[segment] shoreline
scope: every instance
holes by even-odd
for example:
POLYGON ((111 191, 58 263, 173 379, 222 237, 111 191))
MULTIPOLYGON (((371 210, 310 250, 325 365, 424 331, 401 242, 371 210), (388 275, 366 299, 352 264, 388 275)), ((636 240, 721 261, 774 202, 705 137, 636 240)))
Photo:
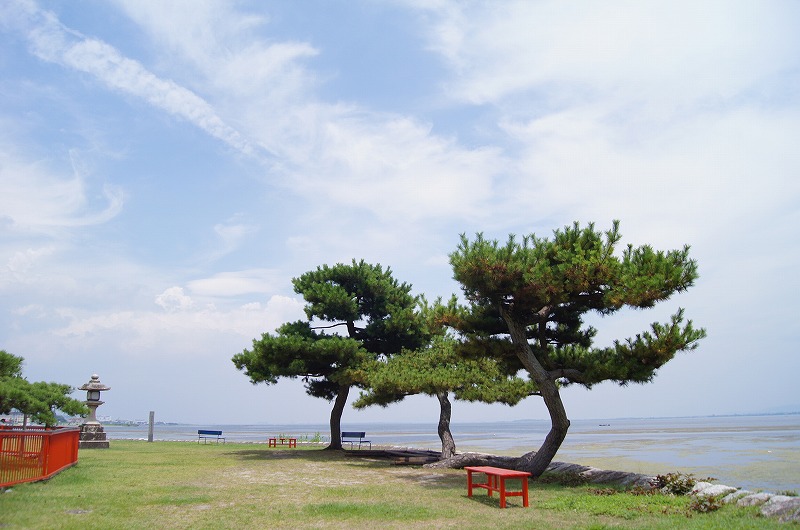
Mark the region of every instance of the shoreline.
MULTIPOLYGON (((792 470, 800 468, 800 454, 795 453, 794 465, 787 466, 785 462, 746 464, 725 467, 699 466, 676 466, 649 461, 639 461, 624 457, 594 457, 572 458, 569 452, 559 452, 551 465, 557 464, 580 467, 601 471, 651 477, 661 474, 680 473, 691 475, 698 481, 706 482, 709 478, 715 485, 722 484, 735 488, 760 492, 772 492, 777 493, 793 491, 800 494, 800 476, 793 474, 792 470)), ((457 454, 473 453, 498 458, 521 456, 525 451, 506 450, 494 453, 489 453, 482 449, 470 448, 457 448, 457 454)), ((373 449, 423 451, 432 449, 429 447, 412 446, 393 444, 383 445, 373 444, 373 449)), ((268 441, 248 440, 231 440, 219 445, 236 444, 268 447, 268 441)), ((328 445, 327 441, 314 442, 297 440, 298 446, 323 448, 328 445)), ((156 439, 152 442, 197 444, 198 440, 182 439, 156 439)), ((116 440, 148 443, 147 438, 110 438, 111 444, 116 440)), ((271 450, 289 450, 288 447, 278 447, 271 450)), ((211 442, 207 445, 217 445, 211 442)))
MULTIPOLYGON (((554 459, 605 469, 618 469, 650 475, 680 472, 700 478, 713 477, 726 484, 749 488, 763 488, 771 491, 800 490, 800 415, 781 414, 766 416, 708 417, 674 420, 667 419, 576 421, 554 459)), ((538 448, 550 425, 545 421, 523 421, 487 423, 460 423, 451 425, 458 452, 474 452, 510 456, 518 456, 538 448)), ((329 438, 329 426, 320 424, 284 425, 237 425, 205 424, 201 425, 157 425, 154 434, 156 440, 197 441, 197 429, 222 427, 228 442, 264 443, 274 435, 297 437, 299 442, 322 439, 324 446, 329 438)), ((346 422, 344 430, 366 431, 374 446, 390 446, 439 451, 442 447, 434 426, 426 423, 366 425, 346 422)), ((105 425, 109 439, 147 439, 147 427, 105 425)))

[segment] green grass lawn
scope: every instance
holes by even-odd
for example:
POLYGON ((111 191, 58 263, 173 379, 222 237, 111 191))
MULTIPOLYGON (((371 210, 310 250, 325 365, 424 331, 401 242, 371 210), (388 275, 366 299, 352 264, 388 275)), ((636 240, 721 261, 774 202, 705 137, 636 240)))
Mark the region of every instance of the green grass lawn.
POLYGON ((436 470, 413 466, 395 466, 384 460, 347 457, 341 453, 313 448, 270 449, 263 445, 229 443, 224 445, 165 442, 112 441, 110 450, 80 450, 79 463, 46 482, 18 485, 0 494, 0 528, 130 529, 139 528, 350 528, 614 528, 787 528, 778 522, 760 517, 757 509, 728 506, 709 514, 690 511, 690 498, 634 494, 593 486, 570 486, 532 481, 529 508, 522 508, 520 497, 509 498, 507 509, 500 509, 497 496, 488 499, 485 490, 478 490, 471 499, 466 496, 466 473, 461 470, 436 470))

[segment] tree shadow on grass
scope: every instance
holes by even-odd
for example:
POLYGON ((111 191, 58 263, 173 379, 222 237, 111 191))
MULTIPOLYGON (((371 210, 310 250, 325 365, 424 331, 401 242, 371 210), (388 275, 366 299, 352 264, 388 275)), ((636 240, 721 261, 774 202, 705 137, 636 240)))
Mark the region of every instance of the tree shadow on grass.
POLYGON ((282 449, 247 449, 228 452, 225 454, 250 461, 257 460, 269 461, 272 460, 292 460, 316 462, 373 462, 378 467, 389 464, 384 458, 374 457, 368 459, 360 458, 356 460, 345 451, 339 450, 311 449, 292 450, 282 449))
POLYGON ((345 457, 335 451, 320 450, 311 450, 265 449, 246 449, 227 452, 226 455, 238 457, 244 460, 272 460, 291 459, 320 462, 341 460, 345 457))
POLYGON ((355 454, 350 454, 346 451, 326 450, 286 450, 264 449, 248 449, 232 451, 225 454, 250 462, 261 461, 265 462, 274 461, 313 463, 323 464, 328 463, 347 467, 355 475, 361 470, 367 472, 384 471, 391 474, 393 479, 400 480, 430 488, 455 488, 463 485, 466 492, 465 475, 449 470, 423 468, 422 465, 394 465, 390 456, 371 456, 355 454))
POLYGON ((237 456, 249 460, 294 459, 316 461, 340 461, 390 463, 397 457, 396 452, 386 452, 378 451, 366 452, 343 450, 311 449, 290 449, 261 448, 257 449, 246 449, 225 452, 226 455, 237 456))

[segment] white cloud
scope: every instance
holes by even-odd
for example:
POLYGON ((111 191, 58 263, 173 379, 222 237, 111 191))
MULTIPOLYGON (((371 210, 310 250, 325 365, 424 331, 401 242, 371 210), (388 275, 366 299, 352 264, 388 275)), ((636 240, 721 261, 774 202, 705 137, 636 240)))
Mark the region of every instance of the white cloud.
POLYGON ((185 295, 183 289, 180 287, 170 287, 155 298, 155 303, 168 312, 183 311, 193 308, 194 303, 190 297, 185 295))
POLYGON ((37 318, 41 318, 46 316, 47 312, 45 307, 39 304, 30 304, 25 306, 17 308, 12 311, 13 314, 23 316, 31 316, 37 318))
POLYGON ((544 104, 570 102, 609 96, 631 103, 652 99, 680 104, 708 97, 727 98, 750 88, 764 78, 783 70, 788 50, 797 44, 797 34, 792 30, 798 7, 791 2, 767 2, 756 4, 747 1, 574 3, 567 5, 555 1, 535 2, 517 1, 502 3, 444 3, 435 8, 436 19, 429 33, 431 48, 447 59, 455 74, 447 93, 471 102, 497 102, 515 93, 538 90, 544 104))
POLYGON ((281 279, 277 271, 269 269, 251 269, 240 271, 219 273, 209 277, 188 282, 187 286, 192 295, 207 297, 231 297, 249 294, 268 294, 274 292, 281 279))
POLYGON ((30 249, 23 251, 16 252, 8 261, 8 270, 13 274, 19 276, 26 274, 35 264, 40 258, 52 255, 54 252, 54 247, 44 247, 46 248, 30 249))
POLYGON ((430 47, 444 58, 452 71, 444 92, 457 104, 470 103, 494 106, 500 115, 499 125, 519 149, 508 177, 492 184, 495 198, 503 201, 506 222, 523 226, 541 218, 559 224, 576 219, 606 223, 613 218, 623 219, 623 230, 639 241, 708 241, 725 233, 726 227, 773 211, 786 216, 799 194, 796 176, 800 161, 792 142, 800 133, 800 107, 788 88, 800 85, 800 35, 792 28, 800 10, 793 2, 768 2, 757 6, 748 2, 633 2, 569 4, 525 1, 498 3, 439 2, 433 6, 411 1, 411 5, 425 13, 430 47))
POLYGON ((490 198, 493 177, 503 170, 503 161, 496 149, 464 149, 456 141, 432 135, 429 128, 409 118, 368 116, 344 117, 326 123, 320 140, 318 157, 294 161, 299 165, 292 179, 292 187, 306 196, 318 195, 343 207, 369 211, 382 220, 416 221, 433 218, 473 217, 481 214, 485 201, 490 198))
MULTIPOLYGON (((271 296, 264 307, 256 306, 250 303, 228 310, 207 307, 199 308, 192 304, 179 288, 170 288, 160 295, 159 305, 171 307, 178 305, 180 310, 164 312, 132 311, 109 312, 93 314, 70 309, 60 309, 57 314, 68 323, 52 331, 54 336, 70 344, 83 344, 93 350, 101 349, 104 345, 119 353, 132 354, 138 357, 158 357, 164 355, 174 357, 216 356, 221 353, 208 348, 213 344, 246 344, 263 333, 272 331, 285 322, 303 318, 302 301, 279 295, 271 296)), ((237 352, 233 350, 223 354, 230 356, 237 352)))
POLYGON ((519 180, 518 203, 538 203, 545 213, 557 217, 607 222, 612 218, 622 218, 624 231, 640 241, 666 241, 674 245, 680 241, 709 243, 726 232, 728 227, 769 215, 787 216, 800 196, 800 185, 793 176, 800 168, 800 157, 790 140, 800 133, 798 109, 780 113, 743 108, 723 113, 704 113, 674 124, 672 128, 642 134, 632 142, 624 127, 597 119, 594 109, 579 108, 506 128, 509 134, 526 147, 519 163, 519 174, 528 176, 529 181, 519 180))

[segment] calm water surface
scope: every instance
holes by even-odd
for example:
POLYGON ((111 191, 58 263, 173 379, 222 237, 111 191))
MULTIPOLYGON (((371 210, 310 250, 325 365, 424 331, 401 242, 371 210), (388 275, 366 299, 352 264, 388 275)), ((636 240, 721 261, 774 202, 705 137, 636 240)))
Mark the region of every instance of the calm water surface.
MULTIPOLYGON (((698 478, 713 477, 721 484, 769 491, 800 490, 800 414, 785 415, 591 420, 575 420, 555 460, 584 464, 602 468, 653 474, 677 471, 695 474, 698 478)), ((517 455, 538 448, 550 428, 547 420, 525 420, 521 421, 488 423, 452 423, 451 428, 459 451, 475 451, 496 454, 517 455)), ((223 430, 227 441, 265 443, 268 437, 281 434, 310 439, 320 435, 327 442, 329 437, 327 424, 259 425, 155 425, 154 440, 196 441, 198 428, 223 430)), ((345 421, 342 430, 367 432, 367 437, 375 445, 441 449, 435 424, 382 423, 350 424, 345 421)), ((107 425, 105 429, 110 439, 147 439, 147 426, 129 426, 107 425)))

